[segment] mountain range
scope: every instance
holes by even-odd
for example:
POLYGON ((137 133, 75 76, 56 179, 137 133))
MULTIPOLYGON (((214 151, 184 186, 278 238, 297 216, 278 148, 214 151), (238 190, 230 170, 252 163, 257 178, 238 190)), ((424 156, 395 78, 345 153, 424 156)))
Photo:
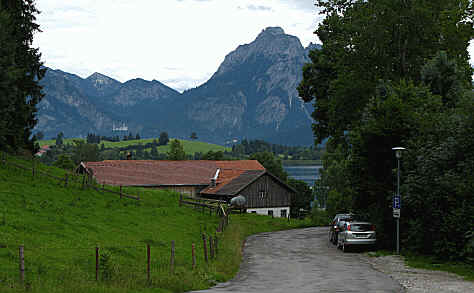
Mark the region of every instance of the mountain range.
POLYGON ((114 126, 126 124, 128 132, 139 133, 143 137, 158 136, 160 132, 165 131, 172 137, 188 138, 192 132, 196 132, 200 140, 221 144, 234 139, 263 139, 270 142, 288 145, 309 145, 313 143, 311 128, 313 121, 310 114, 313 110, 312 104, 305 104, 298 95, 296 88, 302 78, 302 66, 309 61, 308 56, 309 50, 319 48, 319 45, 311 44, 305 49, 298 38, 287 34, 280 27, 270 27, 263 30, 253 42, 240 46, 228 54, 217 70, 209 80, 200 86, 180 93, 156 80, 133 79, 123 83, 99 73, 95 73, 84 79, 76 75, 58 70, 48 69, 45 76, 41 81, 45 95, 38 108, 38 124, 35 130, 43 132, 47 138, 53 137, 62 132, 68 137, 82 137, 90 133, 106 135, 122 135, 126 133, 112 131, 114 126))

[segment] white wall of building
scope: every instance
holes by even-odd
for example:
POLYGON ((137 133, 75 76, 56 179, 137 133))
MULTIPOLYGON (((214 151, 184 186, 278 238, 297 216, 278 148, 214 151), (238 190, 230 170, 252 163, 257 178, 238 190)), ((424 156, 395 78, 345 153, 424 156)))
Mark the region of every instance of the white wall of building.
POLYGON ((290 207, 277 207, 273 208, 249 208, 247 209, 247 213, 255 213, 261 215, 269 215, 269 211, 273 211, 273 217, 282 217, 282 211, 286 211, 286 216, 284 217, 289 217, 290 211, 290 207))

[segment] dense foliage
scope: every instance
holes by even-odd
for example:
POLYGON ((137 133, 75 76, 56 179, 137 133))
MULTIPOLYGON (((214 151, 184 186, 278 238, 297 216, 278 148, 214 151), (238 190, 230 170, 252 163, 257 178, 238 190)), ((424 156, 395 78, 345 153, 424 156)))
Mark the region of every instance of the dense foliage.
POLYGON ((319 121, 313 127, 317 143, 329 139, 323 159, 324 169, 316 190, 325 201, 329 214, 347 210, 363 214, 377 224, 379 245, 390 248, 394 243, 394 223, 391 204, 393 194, 396 189, 396 160, 391 148, 402 145, 408 149, 402 158, 402 215, 401 219, 402 247, 447 258, 472 258, 474 221, 474 180, 472 171, 474 152, 472 137, 473 106, 472 75, 467 48, 473 36, 472 1, 462 0, 406 1, 380 0, 376 1, 346 0, 321 0, 316 3, 327 16, 315 32, 323 43, 322 49, 310 52, 311 63, 303 68, 303 80, 297 89, 305 101, 315 100, 314 120, 319 121))
POLYGON ((243 139, 240 143, 233 145, 232 150, 232 156, 237 157, 244 157, 247 155, 251 155, 255 153, 262 152, 270 152, 276 155, 281 156, 285 160, 319 160, 321 157, 322 148, 315 147, 297 146, 291 146, 276 144, 269 143, 265 141, 261 140, 251 140, 243 139))
POLYGON ((39 25, 35 23, 35 15, 39 13, 35 7, 33 0, 20 1, 0 0, 0 7, 0 124, 0 150, 15 152, 22 150, 34 151, 34 138, 31 137, 32 131, 37 122, 36 115, 36 106, 43 96, 38 81, 44 76, 45 70, 42 66, 39 50, 31 47, 34 33, 39 31, 39 25))

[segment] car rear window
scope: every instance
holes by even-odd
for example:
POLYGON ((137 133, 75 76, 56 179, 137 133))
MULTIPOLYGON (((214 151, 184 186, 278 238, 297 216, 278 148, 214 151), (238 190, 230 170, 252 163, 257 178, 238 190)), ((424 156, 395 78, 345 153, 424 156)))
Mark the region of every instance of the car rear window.
POLYGON ((372 225, 368 224, 351 224, 351 231, 357 232, 361 232, 370 231, 372 230, 372 225))

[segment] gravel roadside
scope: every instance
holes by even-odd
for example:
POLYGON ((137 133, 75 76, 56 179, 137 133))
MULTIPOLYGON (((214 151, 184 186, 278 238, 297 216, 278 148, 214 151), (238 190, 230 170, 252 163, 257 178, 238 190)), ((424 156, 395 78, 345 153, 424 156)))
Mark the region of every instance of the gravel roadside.
POLYGON ((371 257, 364 255, 363 258, 375 269, 388 275, 400 284, 404 288, 406 293, 429 293, 433 292, 442 293, 450 293, 454 292, 465 293, 470 293, 474 292, 474 282, 466 281, 456 274, 440 271, 433 271, 408 267, 404 262, 403 257, 394 255, 377 257, 371 257))

